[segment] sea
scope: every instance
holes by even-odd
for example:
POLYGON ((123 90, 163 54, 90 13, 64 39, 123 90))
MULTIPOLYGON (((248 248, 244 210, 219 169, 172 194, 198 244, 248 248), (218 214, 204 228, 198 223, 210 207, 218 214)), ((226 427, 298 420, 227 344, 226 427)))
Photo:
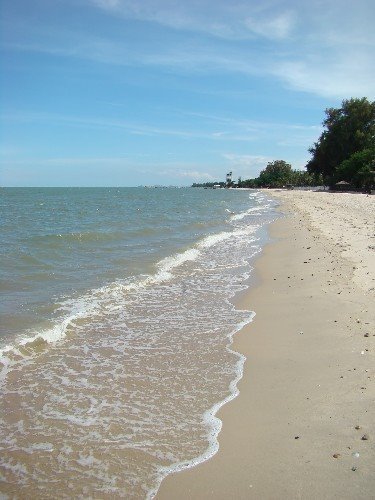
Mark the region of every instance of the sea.
POLYGON ((0 322, 0 495, 4 498, 108 498, 145 499, 154 497, 163 478, 172 472, 196 465, 216 453, 221 422, 216 416, 218 409, 238 394, 237 383, 242 375, 245 357, 231 348, 233 336, 254 317, 255 311, 237 309, 234 304, 234 297, 254 285, 253 261, 268 240, 267 225, 278 217, 276 204, 265 192, 236 189, 166 188, 0 188, 1 233, 0 322))

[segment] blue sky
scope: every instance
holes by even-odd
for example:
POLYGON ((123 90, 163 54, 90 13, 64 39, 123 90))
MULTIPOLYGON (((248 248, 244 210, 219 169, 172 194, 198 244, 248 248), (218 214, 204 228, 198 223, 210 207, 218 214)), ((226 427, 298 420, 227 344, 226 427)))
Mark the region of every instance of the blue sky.
POLYGON ((196 182, 224 179, 226 172, 232 170, 235 177, 249 178, 257 176, 269 161, 280 159, 290 162, 294 168, 303 168, 309 158, 308 148, 319 138, 325 107, 340 107, 342 99, 353 97, 375 98, 375 3, 371 0, 291 0, 285 1, 269 0, 1 0, 1 107, 0 186, 75 186, 189 185, 196 182))

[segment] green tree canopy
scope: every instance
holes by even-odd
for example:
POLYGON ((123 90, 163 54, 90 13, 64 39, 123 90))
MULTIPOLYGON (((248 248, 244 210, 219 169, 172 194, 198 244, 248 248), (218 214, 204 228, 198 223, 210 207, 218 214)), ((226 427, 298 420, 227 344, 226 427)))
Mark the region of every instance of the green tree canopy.
POLYGON ((258 184, 262 186, 281 187, 289 183, 293 174, 292 166, 283 160, 276 160, 268 163, 265 169, 261 171, 258 180, 258 184))
POLYGON ((374 181, 375 161, 375 147, 364 149, 355 153, 348 159, 342 162, 337 169, 334 176, 335 182, 343 180, 349 182, 353 187, 370 189, 374 181))
POLYGON ((261 171, 259 177, 252 179, 242 180, 240 187, 254 188, 265 187, 277 188, 284 187, 288 185, 293 186, 312 186, 321 185, 323 182, 320 176, 309 174, 307 171, 293 170, 290 164, 281 159, 268 163, 265 169, 261 171))
POLYGON ((320 174, 331 183, 337 178, 336 174, 340 165, 345 161, 350 159, 354 154, 366 149, 373 149, 375 142, 375 102, 371 102, 364 98, 354 98, 347 100, 343 100, 341 108, 330 108, 325 111, 326 117, 323 123, 325 129, 319 139, 309 151, 313 156, 306 166, 309 173, 314 174, 320 174))

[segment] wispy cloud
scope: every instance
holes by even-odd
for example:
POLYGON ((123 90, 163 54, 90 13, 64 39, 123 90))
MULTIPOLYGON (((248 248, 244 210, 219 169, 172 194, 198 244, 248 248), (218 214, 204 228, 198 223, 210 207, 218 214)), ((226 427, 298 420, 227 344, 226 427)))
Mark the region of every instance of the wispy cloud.
POLYGON ((226 153, 222 156, 228 163, 228 168, 241 173, 243 178, 254 178, 258 176, 260 171, 266 167, 268 162, 272 161, 274 158, 266 156, 258 155, 242 155, 234 153, 226 153))
POLYGON ((327 97, 338 97, 343 98, 351 96, 367 96, 371 99, 375 98, 375 67, 372 55, 349 50, 344 53, 338 53, 328 61, 326 57, 314 57, 281 62, 275 65, 272 71, 279 78, 285 81, 290 88, 300 91, 309 92, 327 97))
POLYGON ((321 130, 321 126, 310 126, 278 122, 247 120, 226 116, 193 112, 180 112, 182 116, 186 115, 196 119, 191 120, 182 127, 176 124, 173 128, 149 124, 132 122, 124 120, 103 117, 66 115, 54 113, 9 112, 0 114, 1 121, 12 123, 29 123, 53 126, 61 126, 85 129, 103 130, 109 132, 115 129, 120 129, 131 135, 155 137, 162 136, 185 140, 204 140, 216 143, 246 143, 250 144, 263 139, 267 136, 273 143, 284 144, 290 143, 297 144, 303 144, 307 147, 317 138, 321 130))
POLYGON ((267 13, 263 12, 261 21, 255 17, 260 8, 251 2, 235 1, 229 2, 221 0, 199 0, 172 2, 168 0, 159 0, 156 6, 154 0, 112 0, 88 0, 94 5, 113 15, 119 16, 125 19, 132 19, 150 22, 175 30, 193 31, 203 33, 207 35, 230 40, 236 40, 253 39, 257 36, 265 36, 269 38, 272 32, 278 37, 285 37, 290 30, 292 17, 289 12, 274 14, 272 7, 267 13))
POLYGON ((270 0, 262 5, 248 0, 227 1, 221 0, 188 1, 172 2, 168 0, 106 0, 86 0, 87 4, 101 15, 116 17, 117 29, 112 34, 102 30, 69 28, 42 24, 18 26, 16 37, 10 29, 3 45, 9 49, 44 53, 57 56, 83 59, 109 65, 143 67, 161 71, 192 75, 198 74, 244 75, 250 83, 252 78, 276 79, 285 87, 326 97, 342 98, 351 95, 364 95, 374 97, 375 66, 373 60, 375 41, 373 26, 375 19, 373 0, 360 0, 343 8, 341 0, 334 0, 323 6, 318 2, 301 2, 270 0), (137 21, 137 35, 128 27, 132 21, 137 21), (125 27, 118 29, 123 21, 125 27))
MULTIPOLYGON (((171 162, 171 165, 166 167, 166 162, 156 162, 150 158, 146 161, 140 154, 138 158, 118 157, 68 157, 32 158, 13 160, 0 169, 0 182, 6 185, 23 185, 30 183, 36 185, 63 185, 94 185, 98 178, 101 185, 126 185, 130 183, 140 184, 159 183, 165 185, 171 184, 182 185, 189 185, 193 182, 205 182, 217 180, 217 175, 207 171, 207 165, 199 165, 195 163, 190 163, 171 162), (83 184, 76 179, 77 172, 85 172, 85 180, 83 184), (61 178, 53 174, 55 184, 51 179, 51 172, 61 172, 61 178), (93 178, 86 176, 90 172, 95 172, 93 178), (33 175, 32 171, 37 171, 39 175, 33 175)), ((217 167, 213 167, 213 171, 217 172, 217 167)))
POLYGON ((38 162, 45 165, 65 167, 70 166, 121 166, 130 165, 131 161, 129 157, 84 157, 64 157, 60 158, 52 158, 38 159, 38 162))
POLYGON ((129 19, 136 19, 155 23, 176 30, 189 30, 232 41, 248 40, 247 46, 232 44, 225 46, 220 45, 216 51, 207 40, 198 43, 195 50, 190 46, 188 51, 184 52, 183 45, 142 58, 144 64, 153 64, 178 69, 235 72, 251 76, 258 75, 276 77, 295 90, 309 92, 327 97, 344 97, 348 95, 363 95, 374 96, 375 66, 372 61, 375 48, 375 37, 373 27, 375 20, 375 10, 372 0, 360 0, 343 8, 341 0, 335 0, 323 6, 319 3, 299 3, 271 0, 261 6, 249 1, 217 2, 213 5, 212 1, 172 3, 166 0, 159 0, 157 8, 153 0, 121 0, 115 1, 93 0, 96 5, 114 15, 129 19), (260 47, 256 42, 256 38, 268 40, 271 45, 260 47))
MULTIPOLYGON (((254 178, 258 176, 261 170, 265 169, 268 163, 277 160, 282 159, 277 155, 272 156, 254 155, 243 155, 235 153, 226 153, 222 155, 228 164, 228 168, 241 173, 242 178, 254 178)), ((307 162, 307 155, 303 155, 305 156, 282 158, 290 163, 294 169, 303 169, 307 162)))
POLYGON ((252 17, 248 17, 245 21, 245 25, 255 34, 270 39, 280 40, 288 38, 293 34, 293 30, 296 22, 296 16, 294 12, 290 11, 286 11, 278 15, 270 17, 266 17, 265 19, 252 17))
POLYGON ((211 174, 204 171, 196 170, 193 165, 193 170, 180 170, 179 168, 167 169, 162 169, 157 172, 158 175, 162 177, 179 179, 183 179, 191 181, 199 182, 199 181, 203 182, 214 181, 216 178, 211 174))
POLYGON ((234 153, 226 153, 222 156, 227 160, 233 165, 237 165, 244 166, 251 168, 258 167, 264 168, 268 162, 272 161, 272 157, 268 156, 254 155, 242 155, 234 153))
POLYGON ((102 8, 108 10, 116 9, 120 5, 121 1, 122 0, 93 0, 93 3, 102 8))
POLYGON ((114 37, 110 38, 66 32, 60 34, 59 39, 51 40, 47 37, 42 36, 40 41, 18 42, 12 41, 4 43, 3 48, 16 51, 43 53, 48 55, 92 61, 108 65, 135 67, 142 66, 157 70, 171 71, 181 74, 209 74, 213 72, 220 74, 243 74, 249 76, 263 76, 267 71, 267 63, 262 56, 255 50, 248 48, 245 57, 241 51, 236 51, 231 47, 224 46, 219 49, 215 43, 199 40, 186 42, 182 40, 159 42, 158 47, 150 45, 142 46, 134 42, 114 37))
POLYGON ((183 138, 209 138, 214 136, 210 133, 195 131, 184 130, 175 128, 173 129, 128 122, 124 120, 109 119, 97 117, 72 116, 49 113, 38 113, 14 112, 10 113, 2 114, 1 119, 9 122, 13 121, 20 122, 47 123, 50 125, 54 125, 58 124, 75 127, 107 129, 107 130, 119 128, 125 130, 130 134, 156 136, 173 136, 183 138))

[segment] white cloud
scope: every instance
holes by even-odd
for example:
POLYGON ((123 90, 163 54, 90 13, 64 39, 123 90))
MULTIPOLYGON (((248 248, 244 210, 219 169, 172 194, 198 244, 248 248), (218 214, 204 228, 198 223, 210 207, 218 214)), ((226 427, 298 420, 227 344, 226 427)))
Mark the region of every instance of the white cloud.
POLYGON ((258 176, 260 171, 266 167, 268 162, 272 161, 275 158, 259 155, 242 155, 234 153, 227 153, 222 156, 228 161, 229 167, 241 173, 242 178, 254 178, 258 176))
POLYGON ((204 171, 192 170, 165 169, 167 170, 161 170, 157 172, 158 175, 177 179, 179 178, 192 180, 196 182, 200 181, 205 182, 213 181, 216 179, 212 175, 204 171))
POLYGON ((147 20, 173 29, 194 31, 232 41, 227 46, 212 47, 206 40, 193 45, 176 44, 156 53, 139 55, 143 64, 164 66, 182 71, 217 71, 243 73, 248 76, 275 76, 295 90, 308 92, 322 96, 339 98, 355 95, 374 96, 375 66, 372 61, 375 50, 375 37, 373 28, 375 13, 372 0, 360 0, 343 8, 342 0, 334 0, 328 4, 270 0, 262 5, 249 1, 234 1, 229 3, 221 1, 181 1, 159 0, 156 7, 154 0, 119 0, 115 2, 100 0, 102 6, 113 13, 128 19, 147 20), (263 38, 269 41, 271 50, 258 47, 255 38, 263 38), (247 45, 235 46, 236 41, 247 40, 247 45))
POLYGON ((287 61, 276 64, 272 70, 274 74, 283 80, 292 88, 296 90, 312 93, 331 98, 337 98, 360 97, 365 96, 371 99, 375 99, 375 66, 372 62, 374 57, 369 54, 360 54, 349 51, 344 54, 340 53, 335 56, 328 59, 320 56, 316 61, 303 60, 287 61))
POLYGON ((258 36, 270 38, 284 38, 289 35, 294 23, 294 15, 290 10, 280 13, 274 13, 273 2, 269 5, 269 9, 261 8, 255 3, 250 1, 244 1, 194 0, 184 1, 158 0, 157 6, 155 0, 89 0, 95 5, 114 15, 120 16, 127 19, 133 19, 151 22, 176 30, 184 30, 200 32, 208 35, 230 40, 253 39, 258 36))
POLYGON ((263 37, 271 39, 284 39, 289 37, 292 33, 295 23, 295 13, 288 11, 274 17, 270 17, 263 19, 261 19, 250 17, 245 20, 245 25, 254 33, 263 37))
POLYGON ((93 0, 93 3, 97 5, 98 7, 109 10, 117 8, 120 4, 120 0, 93 0))
MULTIPOLYGON (((238 175, 241 175, 242 179, 254 178, 258 176, 261 170, 265 169, 268 163, 277 160, 281 160, 280 155, 271 156, 255 155, 244 155, 233 153, 227 153, 222 155, 228 162, 228 168, 238 172, 238 175)), ((308 155, 305 155, 299 156, 289 156, 283 159, 292 165, 293 169, 303 170, 308 160, 308 155)))
POLYGON ((166 128, 139 123, 129 122, 124 120, 108 119, 100 117, 71 116, 67 115, 48 113, 27 113, 23 112, 19 113, 16 112, 12 113, 3 113, 0 119, 10 122, 45 122, 49 124, 62 124, 73 127, 103 129, 109 130, 118 128, 126 130, 129 134, 152 136, 170 136, 179 137, 184 139, 193 138, 213 138, 212 134, 208 132, 196 130, 185 130, 176 128, 166 128))
POLYGON ((166 162, 156 163, 150 158, 148 162, 143 158, 137 158, 132 155, 132 158, 122 157, 67 157, 45 158, 31 158, 15 160, 6 163, 0 171, 0 178, 3 185, 40 185, 40 178, 44 179, 44 185, 120 185, 154 183, 184 185, 190 185, 194 182, 207 182, 217 180, 214 176, 196 164, 171 163, 170 168, 165 168, 166 162), (90 172, 91 176, 86 175, 90 172))
POLYGON ((181 74, 243 74, 250 84, 253 77, 277 79, 286 87, 326 97, 340 98, 354 96, 374 97, 375 66, 373 62, 375 50, 375 37, 373 28, 375 16, 373 0, 360 0, 343 8, 341 0, 336 0, 323 4, 319 2, 302 2, 269 0, 261 4, 248 0, 238 0, 231 2, 220 0, 182 0, 178 2, 166 0, 85 0, 92 6, 125 22, 137 20, 137 30, 118 30, 112 34, 93 29, 79 31, 51 25, 19 26, 5 37, 5 47, 19 50, 42 52, 52 55, 83 59, 111 65, 128 66, 145 66, 155 70, 170 71, 181 74))

